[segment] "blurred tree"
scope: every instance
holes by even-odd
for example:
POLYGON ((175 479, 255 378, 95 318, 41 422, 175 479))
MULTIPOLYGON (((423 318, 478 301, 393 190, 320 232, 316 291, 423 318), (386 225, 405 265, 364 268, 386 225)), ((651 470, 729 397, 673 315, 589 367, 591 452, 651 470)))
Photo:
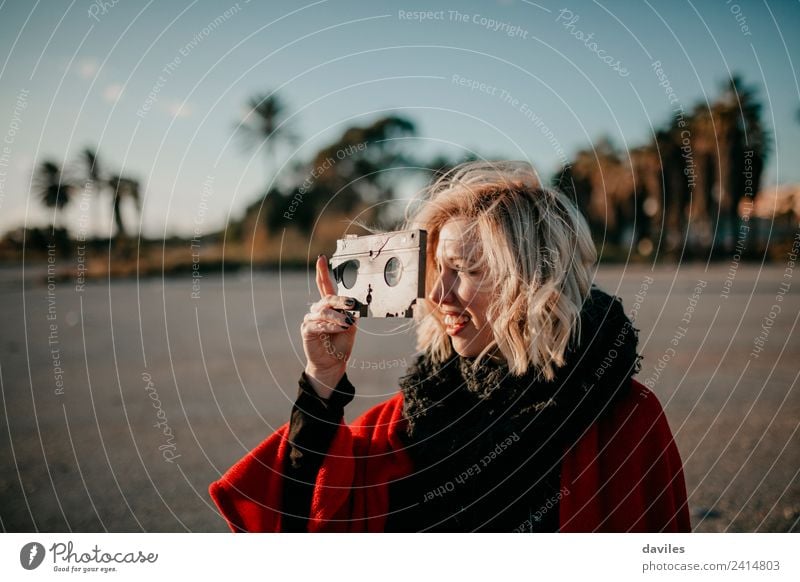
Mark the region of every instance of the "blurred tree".
POLYGON ((416 172, 421 170, 410 155, 408 138, 416 135, 415 125, 409 119, 391 114, 365 126, 348 128, 339 139, 318 151, 306 169, 304 180, 289 194, 290 204, 296 200, 297 224, 305 233, 309 232, 316 217, 325 212, 341 213, 348 215, 359 212, 362 220, 379 222, 387 216, 387 203, 394 198, 398 171, 406 170, 416 172))
POLYGON ((586 217, 596 238, 624 246, 633 245, 642 254, 665 252, 687 257, 728 253, 735 248, 742 223, 739 213, 746 194, 754 198, 758 191, 767 154, 768 135, 761 120, 763 106, 757 98, 755 89, 744 84, 739 76, 734 75, 716 100, 709 105, 699 104, 688 114, 678 113, 666 127, 658 130, 650 143, 632 149, 626 154, 616 149, 609 139, 600 139, 592 148, 579 151, 571 162, 560 170, 553 179, 555 185, 572 196, 586 217))
POLYGON ((235 128, 238 133, 246 151, 252 151, 263 147, 268 175, 273 182, 277 176, 271 175, 277 171, 278 165, 275 158, 280 147, 284 145, 290 145, 296 142, 297 138, 288 122, 288 107, 284 101, 277 93, 273 92, 256 94, 247 101, 247 112, 244 118, 235 128))
POLYGON ((709 105, 700 103, 696 106, 681 133, 681 148, 689 197, 686 209, 687 221, 685 244, 687 255, 717 257, 730 254, 739 242, 740 237, 746 250, 752 250, 745 240, 752 233, 741 231, 740 202, 748 193, 753 203, 758 192, 767 154, 767 134, 761 121, 762 104, 758 101, 755 89, 744 84, 738 75, 733 75, 724 86, 719 96, 709 105))
POLYGON ((656 247, 671 255, 683 254, 685 235, 689 218, 689 212, 693 188, 691 158, 684 154, 692 149, 683 149, 682 136, 686 130, 687 119, 675 115, 668 126, 657 131, 652 145, 658 157, 659 163, 653 170, 660 187, 657 197, 659 202, 654 210, 653 222, 656 226, 654 236, 658 240, 656 247))
POLYGON ((580 163, 577 173, 574 168, 580 162, 585 162, 580 159, 586 155, 579 152, 575 160, 561 168, 555 175, 552 181, 552 185, 567 195, 576 205, 586 219, 593 233, 597 232, 598 226, 594 217, 590 212, 590 202, 592 194, 592 189, 590 180, 584 167, 584 163, 580 163))
MULTIPOLYGON (((757 98, 757 92, 754 87, 745 85, 740 76, 734 75, 730 80, 721 99, 720 116, 725 118, 728 132, 727 147, 727 175, 721 177, 723 198, 725 202, 723 208, 726 215, 722 226, 727 226, 722 237, 724 250, 728 252, 733 250, 736 238, 742 225, 739 209, 741 201, 749 193, 753 203, 759 190, 766 158, 768 154, 768 134, 761 120, 763 105, 757 98)), ((756 250, 750 245, 747 250, 756 250)))
POLYGON ((613 244, 621 243, 621 238, 630 236, 628 229, 628 221, 633 219, 633 210, 626 207, 632 203, 633 183, 632 170, 624 154, 617 149, 609 138, 603 136, 589 149, 579 151, 573 160, 559 171, 553 181, 554 185, 571 197, 586 218, 595 237, 600 240, 609 239, 613 244))
POLYGON ((59 213, 70 201, 73 190, 71 185, 67 182, 60 166, 57 162, 50 160, 45 160, 38 167, 34 177, 34 185, 35 191, 41 203, 47 207, 53 209, 52 222, 52 231, 55 232, 56 228, 60 226, 59 213))
POLYGON ((81 151, 79 158, 79 173, 82 177, 82 185, 81 183, 82 197, 86 195, 89 199, 89 203, 94 209, 94 221, 98 223, 97 212, 100 205, 96 203, 99 199, 100 192, 107 186, 104 180, 97 154, 96 149, 88 147, 81 151))
POLYGON ((130 199, 134 203, 138 213, 141 213, 141 206, 140 185, 138 181, 127 177, 116 175, 109 176, 108 182, 112 195, 112 205, 116 227, 116 233, 117 237, 127 237, 128 233, 125 228, 121 210, 121 204, 126 199, 130 199))
POLYGON ((661 186, 659 158, 655 149, 650 143, 630 150, 629 155, 632 200, 622 202, 621 222, 629 227, 629 235, 628 240, 638 253, 646 257, 658 249, 654 240, 657 230, 655 219, 661 203, 661 186))
POLYGON ((110 201, 116 229, 115 238, 126 238, 128 234, 122 214, 122 204, 127 199, 132 201, 137 211, 141 214, 141 195, 139 182, 132 178, 115 174, 107 176, 97 152, 94 148, 88 147, 82 151, 79 160, 83 170, 82 180, 80 186, 84 192, 96 197, 100 196, 104 191, 108 190, 111 197, 110 201))

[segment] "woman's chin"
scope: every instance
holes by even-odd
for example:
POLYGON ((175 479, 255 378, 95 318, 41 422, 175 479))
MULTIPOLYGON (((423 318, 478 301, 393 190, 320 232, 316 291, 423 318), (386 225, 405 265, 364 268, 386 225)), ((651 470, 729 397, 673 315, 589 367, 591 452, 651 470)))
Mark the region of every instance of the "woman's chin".
POLYGON ((451 344, 455 352, 463 357, 477 357, 481 352, 484 346, 480 346, 475 342, 471 340, 474 339, 461 336, 451 336, 451 344))
POLYGON ((464 357, 471 357, 478 354, 472 354, 472 350, 467 349, 466 350, 464 346, 459 346, 454 343, 453 346, 454 350, 459 356, 464 357))

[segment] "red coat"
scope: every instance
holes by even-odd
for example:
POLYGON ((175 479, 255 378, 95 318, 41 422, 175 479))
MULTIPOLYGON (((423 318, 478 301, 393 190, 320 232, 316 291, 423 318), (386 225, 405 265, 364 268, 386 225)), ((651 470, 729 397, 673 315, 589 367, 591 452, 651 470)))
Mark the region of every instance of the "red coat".
MULTIPOLYGON (((688 532, 690 528, 682 463, 662 408, 655 395, 640 383, 632 379, 632 389, 585 432, 578 442, 565 453, 561 467, 560 532, 688 532)), ((412 464, 397 433, 403 428, 402 393, 368 411, 349 426, 342 420, 319 473, 313 495, 308 527, 310 532, 383 532, 389 505, 389 483, 412 472, 412 464)), ((282 468, 288 454, 288 422, 264 441, 210 486, 210 494, 233 531, 278 532, 281 528, 282 468)))

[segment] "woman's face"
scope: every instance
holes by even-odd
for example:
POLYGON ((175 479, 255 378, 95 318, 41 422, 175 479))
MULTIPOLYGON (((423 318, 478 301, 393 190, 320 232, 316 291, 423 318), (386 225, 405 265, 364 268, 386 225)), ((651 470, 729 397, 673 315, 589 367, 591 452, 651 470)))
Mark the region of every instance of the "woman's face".
POLYGON ((435 254, 437 277, 428 294, 428 299, 433 303, 438 312, 436 316, 443 322, 456 352, 464 357, 476 357, 493 339, 493 333, 486 314, 491 296, 492 286, 484 269, 475 269, 475 264, 480 257, 480 248, 475 235, 467 232, 467 221, 463 219, 451 219, 441 229, 435 254))

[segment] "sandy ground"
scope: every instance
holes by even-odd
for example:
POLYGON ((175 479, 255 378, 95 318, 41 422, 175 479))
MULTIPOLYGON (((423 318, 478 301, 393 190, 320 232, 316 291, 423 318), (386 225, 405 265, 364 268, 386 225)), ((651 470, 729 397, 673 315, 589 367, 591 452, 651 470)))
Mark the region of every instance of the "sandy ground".
MULTIPOLYGON (((4 531, 226 531, 207 493, 207 485, 287 419, 303 362, 298 327, 303 314, 317 292, 304 274, 239 274, 198 279, 195 299, 191 277, 88 284, 82 289, 61 281, 48 290, 42 269, 27 271, 23 282, 19 269, 0 270, 0 380, 3 410, 0 420, 0 517, 4 531)), ((785 264, 765 268, 741 265, 731 273, 728 265, 679 267, 603 267, 597 276, 599 286, 622 297, 627 312, 635 311, 645 364, 637 379, 650 382, 664 406, 684 461, 695 531, 800 531, 800 454, 798 376, 800 372, 800 340, 794 330, 800 313, 800 270, 785 278, 785 264), (705 283, 690 313, 691 297, 700 281, 705 283), (753 354, 757 337, 763 338, 763 351, 753 354), (791 284, 785 295, 779 295, 782 282, 791 284)), ((390 396, 413 351, 413 332, 396 321, 363 321, 349 373, 359 392, 348 411, 348 419, 390 396)))

